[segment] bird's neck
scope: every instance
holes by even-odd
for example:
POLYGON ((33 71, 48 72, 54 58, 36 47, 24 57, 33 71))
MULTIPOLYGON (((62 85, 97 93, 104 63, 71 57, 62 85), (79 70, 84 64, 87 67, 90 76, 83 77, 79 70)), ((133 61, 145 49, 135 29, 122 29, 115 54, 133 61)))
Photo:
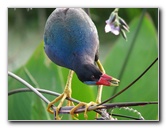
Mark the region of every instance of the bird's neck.
POLYGON ((84 69, 85 65, 89 65, 93 64, 94 66, 94 61, 90 60, 92 59, 84 58, 86 59, 80 59, 82 60, 78 59, 75 61, 78 63, 73 63, 74 70, 73 68, 73 70, 77 73, 81 71, 82 70, 86 70, 84 69))

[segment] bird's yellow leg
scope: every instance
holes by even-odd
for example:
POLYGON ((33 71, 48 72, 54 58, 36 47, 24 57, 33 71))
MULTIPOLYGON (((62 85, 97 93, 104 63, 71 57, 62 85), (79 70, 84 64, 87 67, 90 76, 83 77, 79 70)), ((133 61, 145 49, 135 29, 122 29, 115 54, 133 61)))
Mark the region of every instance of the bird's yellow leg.
POLYGON ((96 103, 94 102, 87 103, 83 102, 81 102, 73 108, 70 112, 70 114, 73 116, 71 117, 77 120, 79 120, 74 116, 74 112, 81 107, 85 106, 84 116, 87 121, 88 117, 87 112, 89 107, 93 105, 96 105, 96 103))
MULTIPOLYGON (((97 95, 96 102, 97 104, 101 103, 102 92, 103 86, 104 85, 100 85, 98 89, 98 94, 97 95)), ((96 62, 99 68, 102 73, 105 73, 105 71, 100 61, 101 60, 97 60, 96 62)), ((119 82, 119 80, 115 78, 113 79, 118 82, 119 82)), ((98 117, 98 113, 97 112, 96 119, 98 117)), ((115 85, 115 86, 119 86, 117 85, 119 84, 115 85)))
MULTIPOLYGON (((61 95, 56 98, 51 102, 48 104, 47 111, 53 114, 55 113, 53 112, 55 111, 51 110, 51 106, 57 102, 60 101, 59 105, 56 107, 56 119, 59 120, 61 119, 58 114, 59 112, 60 106, 61 108, 64 101, 66 98, 67 97, 71 98, 71 92, 72 94, 71 86, 71 82, 73 77, 74 71, 70 70, 69 73, 66 85, 64 91, 61 95)), ((70 106, 71 104, 74 105, 74 103, 70 101, 68 101, 67 105, 70 106)))
MULTIPOLYGON (((83 106, 85 106, 85 109, 84 116, 86 120, 88 118, 87 113, 87 109, 88 111, 89 106, 94 105, 101 103, 102 92, 103 86, 104 85, 99 85, 98 90, 96 101, 96 103, 94 102, 87 103, 83 102, 80 103, 71 110, 70 113, 74 119, 78 119, 74 116, 74 112, 79 108, 83 106)), ((105 73, 105 71, 100 61, 99 60, 96 62, 99 68, 102 73, 105 73)), ((98 117, 98 114, 95 116, 98 117)))
MULTIPOLYGON (((100 85, 98 89, 98 94, 97 95, 96 102, 97 104, 101 103, 102 92, 103 86, 104 85, 100 85)), ((100 61, 98 59, 96 62, 99 68, 102 73, 105 73, 105 71, 100 61)))
MULTIPOLYGON (((98 90, 96 101, 97 104, 101 103, 102 92, 103 86, 104 85, 99 85, 98 90)), ((100 61, 101 60, 97 60, 97 62, 96 62, 99 68, 102 73, 105 73, 105 71, 100 61)), ((98 112, 96 115, 96 119, 98 116, 98 112)))
MULTIPOLYGON (((103 86, 104 85, 100 85, 98 89, 98 95, 97 93, 96 103, 101 103, 102 92, 103 86)), ((101 60, 97 60, 96 62, 101 72, 105 74, 106 73, 100 61, 101 60)), ((120 81, 118 79, 114 78, 112 78, 112 82, 114 83, 111 83, 111 86, 118 86, 118 84, 120 81)))
POLYGON ((96 62, 101 72, 105 73, 105 71, 100 61, 101 60, 97 60, 96 62))

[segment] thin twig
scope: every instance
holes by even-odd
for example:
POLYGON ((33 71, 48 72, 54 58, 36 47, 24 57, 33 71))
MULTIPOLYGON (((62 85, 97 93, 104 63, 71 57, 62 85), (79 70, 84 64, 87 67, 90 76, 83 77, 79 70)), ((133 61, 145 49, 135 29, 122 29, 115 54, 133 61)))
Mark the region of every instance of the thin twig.
MULTIPOLYGON (((158 102, 157 101, 154 101, 150 102, 132 102, 116 103, 104 104, 101 106, 100 106, 97 108, 93 106, 89 107, 88 110, 88 111, 92 111, 93 110, 99 113, 100 114, 101 114, 99 110, 98 112, 98 110, 103 109, 108 109, 117 107, 121 108, 119 107, 134 106, 141 106, 151 104, 158 104, 158 102), (96 108, 97 110, 95 110, 96 108)), ((71 109, 75 106, 64 106, 66 107, 61 107, 61 108, 59 112, 59 113, 64 114, 69 114, 71 109)), ((33 90, 26 88, 21 88, 23 89, 18 89, 10 91, 8 94, 9 95, 10 95, 22 92, 29 91, 35 91, 33 90)), ((53 95, 57 96, 61 94, 57 93, 47 90, 43 89, 37 89, 35 87, 35 90, 37 90, 37 91, 53 95)), ((74 112, 77 113, 81 113, 85 111, 85 107, 82 107, 78 109, 74 112)), ((79 103, 80 101, 77 100, 72 98, 67 98, 67 99, 72 101, 75 102, 79 103)))
POLYGON ((122 93, 126 90, 133 85, 135 84, 133 83, 135 83, 148 71, 155 63, 158 59, 159 58, 156 58, 145 71, 132 82, 126 87, 116 94, 114 95, 110 98, 97 105, 98 106, 102 105, 107 102, 113 99, 122 93))
MULTIPOLYGON (((30 72, 25 66, 24 69, 25 73, 32 83, 32 85, 35 85, 33 86, 39 88, 39 84, 38 83, 30 72)), ((49 120, 50 118, 50 117, 48 113, 48 112, 45 111, 46 116, 49 120)), ((41 102, 43 107, 43 108, 47 108, 46 104, 43 103, 45 102, 41 102)), ((52 105, 53 111, 54 109, 52 105)))
MULTIPOLYGON (((31 90, 29 91, 32 91, 36 94, 44 101, 48 104, 51 102, 43 96, 39 91, 27 82, 18 76, 13 73, 9 71, 8 70, 8 75, 12 77, 25 85, 31 90)), ((19 89, 11 91, 10 91, 8 95, 14 94, 18 92, 20 92, 24 90, 24 91, 27 89, 17 90, 19 89)), ((75 102, 79 103, 81 102, 72 98, 67 98, 65 99, 71 100, 75 102)), ((55 113, 56 107, 52 106, 52 108, 54 111, 55 113)), ((47 91, 44 92, 47 93, 45 92, 49 93, 51 92, 47 90, 47 91)), ((56 94, 60 95, 58 93, 54 93, 54 94, 58 95, 56 94)), ((66 112, 61 112, 60 110, 60 113, 64 113, 66 112)), ((52 91, 51 94, 53 94, 53 93, 52 91)), ((97 110, 95 111, 98 112, 100 114, 97 110)))
MULTIPOLYGON (((158 102, 156 101, 152 101, 150 102, 130 102, 120 103, 116 103, 102 104, 104 105, 97 107, 99 108, 94 108, 94 106, 90 106, 88 109, 88 111, 97 110, 105 109, 116 108, 124 107, 129 106, 141 106, 153 104, 158 104, 158 102)), ((71 109, 75 106, 67 106, 69 107, 65 106, 63 108, 62 106, 59 112, 60 113, 65 114, 69 114, 71 109)), ((73 113, 77 114, 75 113, 81 113, 85 111, 85 107, 82 107, 78 109, 73 113)), ((99 114, 101 114, 100 111, 99 114)))
POLYGON ((51 102, 46 98, 38 91, 36 90, 38 89, 36 89, 27 82, 18 76, 9 71, 8 70, 8 75, 12 77, 22 83, 30 89, 42 99, 42 100, 48 104, 51 102))
POLYGON ((110 114, 113 116, 118 117, 122 117, 130 119, 139 120, 144 120, 142 118, 138 118, 126 115, 116 114, 110 114))
MULTIPOLYGON (((13 94, 24 92, 31 92, 32 90, 28 88, 21 88, 13 90, 12 90, 8 92, 8 96, 12 95, 13 94)), ((36 90, 42 93, 43 93, 56 96, 60 96, 62 94, 59 93, 44 89, 36 88, 35 87, 36 90)), ((67 97, 66 99, 78 104, 79 103, 81 102, 73 98, 69 98, 67 97)))
MULTIPOLYGON (((122 77, 124 73, 125 67, 126 69, 127 64, 132 52, 134 46, 136 42, 137 37, 141 27, 145 13, 146 13, 146 9, 144 9, 140 18, 140 20, 137 27, 134 35, 131 41, 131 44, 128 51, 126 56, 124 60, 124 62, 122 66, 121 71, 120 71, 118 79, 122 79, 122 77)), ((112 94, 113 95, 117 92, 117 88, 115 88, 112 94)))

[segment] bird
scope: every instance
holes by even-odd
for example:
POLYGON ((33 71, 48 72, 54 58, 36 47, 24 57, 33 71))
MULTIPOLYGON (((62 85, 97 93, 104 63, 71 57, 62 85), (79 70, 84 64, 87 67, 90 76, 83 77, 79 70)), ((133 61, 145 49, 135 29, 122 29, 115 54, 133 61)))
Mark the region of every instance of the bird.
MULTIPOLYGON (((47 20, 45 25, 44 32, 44 50, 49 59, 54 63, 62 67, 69 69, 69 73, 65 88, 63 93, 58 97, 48 104, 47 111, 53 113, 51 106, 56 102, 60 101, 59 105, 56 108, 56 119, 61 119, 58 114, 59 110, 62 106, 63 103, 67 96, 69 99, 71 96, 71 83, 74 72, 80 81, 88 85, 97 85, 102 88, 103 85, 108 86, 118 86, 119 80, 113 77, 106 74, 102 65, 99 59, 99 39, 97 30, 95 25, 87 13, 83 9, 79 8, 56 8, 50 15, 47 20)), ((74 112, 79 106, 86 105, 87 109, 91 104, 82 103, 70 111, 72 116, 74 112)), ((98 102, 101 102, 101 93, 97 95, 98 102)), ((73 103, 69 101, 68 103, 69 107, 73 103)))

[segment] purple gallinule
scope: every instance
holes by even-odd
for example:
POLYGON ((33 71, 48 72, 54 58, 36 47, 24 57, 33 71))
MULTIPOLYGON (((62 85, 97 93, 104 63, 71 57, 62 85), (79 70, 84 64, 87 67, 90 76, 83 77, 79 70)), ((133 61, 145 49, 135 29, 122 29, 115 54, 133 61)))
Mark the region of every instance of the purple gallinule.
MULTIPOLYGON (((70 69, 68 79, 63 93, 49 104, 47 109, 50 113, 54 113, 50 108, 54 103, 60 100, 60 102, 56 110, 56 119, 61 119, 58 115, 59 110, 63 103, 66 97, 71 97, 71 84, 73 73, 75 72, 79 80, 86 84, 101 85, 99 90, 96 102, 98 103, 101 102, 101 97, 102 85, 108 86, 113 85, 117 86, 120 81, 106 74, 99 60, 98 51, 99 53, 99 42, 97 30, 94 24, 89 16, 85 13, 83 9, 75 8, 56 8, 52 13, 47 20, 45 27, 44 34, 44 48, 47 55, 54 63, 60 66, 70 69)), ((91 104, 82 103, 78 105, 71 111, 72 116, 74 112, 79 106, 86 105, 86 110, 91 104)), ((68 102, 68 105, 73 104, 72 102, 68 102)))

